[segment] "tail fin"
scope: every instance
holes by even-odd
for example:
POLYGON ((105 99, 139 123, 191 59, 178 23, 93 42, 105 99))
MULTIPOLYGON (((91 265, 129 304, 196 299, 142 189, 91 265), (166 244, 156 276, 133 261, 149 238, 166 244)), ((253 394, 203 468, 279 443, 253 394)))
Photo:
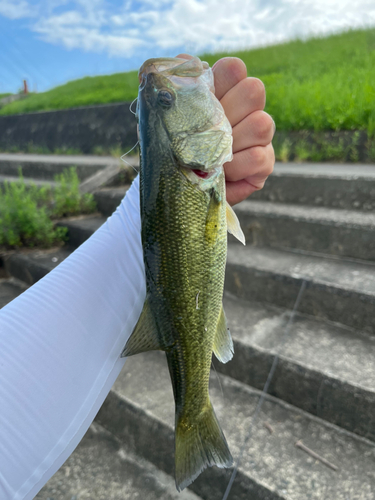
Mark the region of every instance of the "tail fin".
POLYGON ((227 468, 233 466, 233 459, 224 436, 217 419, 210 401, 208 401, 207 409, 202 414, 197 422, 188 422, 182 418, 176 420, 176 430, 175 475, 177 491, 181 491, 195 480, 203 470, 214 465, 220 468, 227 468))

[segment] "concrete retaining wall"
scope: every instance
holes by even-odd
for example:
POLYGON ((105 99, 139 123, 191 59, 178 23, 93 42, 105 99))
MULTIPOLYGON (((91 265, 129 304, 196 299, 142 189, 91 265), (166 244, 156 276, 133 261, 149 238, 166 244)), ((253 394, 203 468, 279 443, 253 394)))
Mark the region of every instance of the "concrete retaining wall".
MULTIPOLYGON (((34 153, 63 152, 91 154, 111 153, 111 149, 124 149, 134 146, 137 141, 135 116, 129 111, 130 102, 110 104, 9 116, 0 116, 0 150, 9 152, 18 151, 34 153)), ((375 162, 375 141, 364 131, 334 131, 321 132, 307 131, 289 132, 277 131, 273 142, 277 158, 283 161, 329 161, 352 162, 375 162)))
POLYGON ((0 149, 10 151, 18 149, 31 152, 40 148, 43 152, 61 150, 76 150, 86 154, 97 152, 98 147, 106 151, 118 147, 122 149, 133 145, 137 142, 136 125, 136 120, 134 116, 129 110, 130 103, 117 103, 113 104, 93 106, 52 111, 31 113, 19 115, 5 116, 0 116, 0 149))

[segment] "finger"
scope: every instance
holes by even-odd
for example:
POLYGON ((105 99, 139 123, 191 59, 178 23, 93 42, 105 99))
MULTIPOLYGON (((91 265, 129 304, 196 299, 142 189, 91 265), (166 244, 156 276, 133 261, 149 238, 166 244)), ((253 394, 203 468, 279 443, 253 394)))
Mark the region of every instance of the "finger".
POLYGON ((234 182, 226 181, 226 199, 231 206, 239 203, 247 198, 252 194, 258 190, 256 187, 249 183, 244 179, 234 182))
POLYGON ((247 75, 246 65, 244 63, 241 59, 234 57, 225 57, 216 62, 212 68, 214 76, 215 94, 220 101, 224 95, 241 81, 245 79, 247 75))
POLYGON ((235 153, 254 146, 265 146, 271 142, 274 132, 274 123, 270 115, 263 111, 255 111, 246 117, 233 128, 233 152, 235 153))
POLYGON ((258 190, 262 188, 267 177, 272 173, 275 160, 272 144, 268 144, 267 146, 258 146, 246 149, 235 154, 232 161, 224 165, 226 180, 230 182, 236 182, 240 180, 245 179, 254 184, 258 190))
POLYGON ((230 205, 234 205, 242 201, 255 192, 263 188, 268 176, 272 173, 274 164, 274 152, 271 144, 270 146, 269 144, 267 153, 268 157, 267 168, 260 168, 260 171, 244 178, 234 181, 226 180, 226 199, 230 205))
POLYGON ((241 80, 237 85, 227 92, 221 100, 221 103, 228 118, 233 128, 247 116, 257 110, 263 110, 265 103, 265 90, 263 82, 257 78, 249 77, 248 78, 241 80))

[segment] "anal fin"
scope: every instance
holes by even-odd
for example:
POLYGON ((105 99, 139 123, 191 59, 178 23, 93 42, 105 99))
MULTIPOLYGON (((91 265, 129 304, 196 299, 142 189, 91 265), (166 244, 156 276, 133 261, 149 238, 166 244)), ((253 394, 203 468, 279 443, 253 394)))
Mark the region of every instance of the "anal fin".
POLYGON ((223 307, 222 306, 217 327, 216 334, 213 347, 213 351, 217 359, 223 363, 226 363, 232 359, 234 351, 233 343, 230 332, 227 326, 227 323, 223 307))
POLYGON ((131 356, 139 353, 154 350, 162 350, 157 333, 156 325, 149 304, 148 299, 146 298, 143 309, 138 321, 121 354, 121 357, 131 356))

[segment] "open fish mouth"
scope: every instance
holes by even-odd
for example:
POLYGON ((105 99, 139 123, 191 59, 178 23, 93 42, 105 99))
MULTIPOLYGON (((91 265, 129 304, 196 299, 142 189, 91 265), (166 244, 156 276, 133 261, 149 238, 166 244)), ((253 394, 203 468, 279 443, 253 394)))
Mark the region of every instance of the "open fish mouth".
POLYGON ((212 176, 213 174, 213 172, 209 172, 196 169, 191 169, 193 173, 197 176, 201 178, 206 179, 212 176))

